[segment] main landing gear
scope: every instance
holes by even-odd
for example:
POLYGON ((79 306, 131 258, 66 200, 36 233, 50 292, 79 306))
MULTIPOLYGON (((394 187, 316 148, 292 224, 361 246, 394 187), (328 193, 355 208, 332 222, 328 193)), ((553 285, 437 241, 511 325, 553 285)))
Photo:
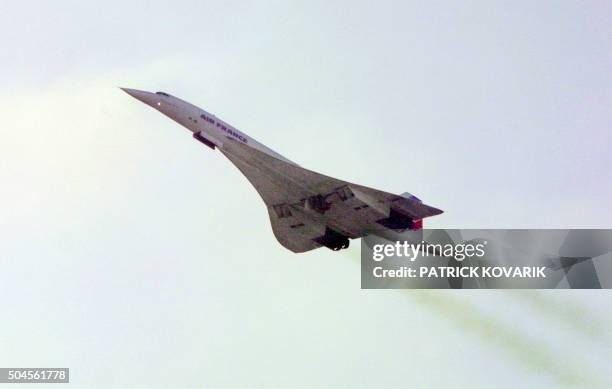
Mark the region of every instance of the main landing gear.
POLYGON ((333 230, 326 226, 326 230, 324 235, 320 237, 313 239, 316 242, 334 251, 337 251, 348 248, 350 243, 348 237, 345 236, 333 230))

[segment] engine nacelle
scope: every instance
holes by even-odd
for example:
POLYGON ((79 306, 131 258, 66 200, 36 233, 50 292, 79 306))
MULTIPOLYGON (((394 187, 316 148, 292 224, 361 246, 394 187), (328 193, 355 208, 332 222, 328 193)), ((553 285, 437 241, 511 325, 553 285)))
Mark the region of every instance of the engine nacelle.
POLYGON ((382 225, 389 229, 394 230, 406 230, 404 229, 417 230, 422 229, 422 219, 413 219, 392 208, 391 207, 390 212, 388 217, 383 219, 377 220, 377 223, 382 225))
POLYGON ((305 200, 305 208, 316 212, 320 214, 323 214, 331 208, 331 204, 328 202, 326 200, 323 196, 319 194, 319 195, 312 196, 306 199, 305 200))

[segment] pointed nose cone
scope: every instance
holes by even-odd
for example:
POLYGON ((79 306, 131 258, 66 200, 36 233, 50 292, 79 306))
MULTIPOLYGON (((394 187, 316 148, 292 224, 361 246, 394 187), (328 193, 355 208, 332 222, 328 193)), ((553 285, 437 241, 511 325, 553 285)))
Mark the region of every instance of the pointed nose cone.
POLYGON ((155 104, 154 100, 155 94, 150 92, 143 91, 135 89, 125 88, 119 88, 131 96, 141 101, 146 104, 151 105, 155 104))

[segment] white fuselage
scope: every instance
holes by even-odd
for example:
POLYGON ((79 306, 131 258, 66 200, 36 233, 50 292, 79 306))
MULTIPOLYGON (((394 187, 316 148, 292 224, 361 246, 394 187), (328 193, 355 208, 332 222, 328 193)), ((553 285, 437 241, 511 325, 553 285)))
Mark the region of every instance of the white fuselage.
POLYGON ((163 92, 159 92, 155 93, 125 88, 121 88, 128 94, 154 108, 186 128, 194 134, 198 134, 216 146, 222 149, 225 142, 229 139, 235 140, 280 160, 294 164, 294 163, 271 149, 262 144, 210 113, 190 103, 163 92))

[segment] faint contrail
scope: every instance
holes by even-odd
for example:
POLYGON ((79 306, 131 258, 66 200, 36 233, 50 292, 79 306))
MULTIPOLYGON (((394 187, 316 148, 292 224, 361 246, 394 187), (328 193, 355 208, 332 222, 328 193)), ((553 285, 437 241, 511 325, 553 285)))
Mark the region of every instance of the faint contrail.
MULTIPOLYGON (((498 320, 489 317, 481 312, 478 307, 462 299, 455 297, 453 292, 445 290, 404 290, 409 298, 430 310, 442 314, 445 320, 454 321, 456 325, 477 336, 485 342, 495 344, 519 362, 534 372, 545 373, 556 380, 558 384, 565 386, 577 386, 598 387, 602 386, 601 376, 578 360, 579 356, 571 354, 571 358, 561 359, 550 348, 546 343, 534 338, 529 337, 498 320)), ((544 310, 559 320, 568 314, 559 309, 558 304, 550 304, 544 310)), ((532 299, 539 304, 547 305, 550 301, 541 295, 532 299)), ((361 260, 359 251, 345 253, 354 259, 361 260)), ((572 328, 576 326, 581 319, 575 319, 572 328)), ((594 334, 597 334, 598 325, 594 325, 590 328, 596 328, 594 334)), ((504 294, 513 295, 510 291, 504 291, 504 294)), ((570 312, 573 308, 565 308, 570 312)))

